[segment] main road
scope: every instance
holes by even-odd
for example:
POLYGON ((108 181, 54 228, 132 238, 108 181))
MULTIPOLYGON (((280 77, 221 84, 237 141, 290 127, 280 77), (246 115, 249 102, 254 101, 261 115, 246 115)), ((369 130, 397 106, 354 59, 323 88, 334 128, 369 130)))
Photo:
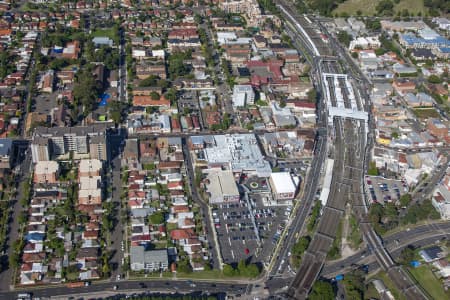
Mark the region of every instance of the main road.
POLYGON ((29 292, 33 294, 33 297, 52 297, 74 295, 84 295, 89 298, 94 293, 104 292, 102 293, 113 293, 118 294, 127 291, 133 291, 138 293, 151 292, 159 292, 172 293, 176 292, 185 293, 225 293, 229 295, 243 295, 250 292, 250 288, 248 284, 229 282, 206 282, 198 281, 194 282, 189 280, 143 280, 125 281, 116 283, 108 282, 94 282, 92 285, 75 288, 69 288, 63 285, 51 286, 53 285, 44 285, 31 290, 23 289, 15 291, 0 293, 0 299, 16 299, 19 293, 29 292), (119 287, 114 291, 114 286, 119 287))
MULTIPOLYGON (((398 259, 403 249, 409 246, 416 248, 420 248, 450 239, 450 222, 445 223, 436 223, 418 226, 409 230, 404 230, 385 237, 384 241, 389 252, 394 259, 398 259)), ((344 274, 351 271, 362 267, 370 273, 380 270, 381 266, 377 261, 374 254, 365 247, 353 255, 344 259, 330 262, 323 267, 320 274, 320 277, 331 279, 340 274, 344 274)), ((276 294, 286 289, 286 284, 293 279, 292 275, 288 274, 282 277, 279 277, 267 282, 267 285, 271 294, 276 294)))
MULTIPOLYGON (((401 231, 383 237, 383 243, 389 252, 396 259, 399 255, 401 250, 405 247, 411 245, 425 245, 424 241, 430 241, 434 243, 443 239, 450 239, 450 221, 444 222, 435 222, 423 224, 412 228, 405 228, 401 231)), ((336 275, 351 270, 354 266, 371 265, 371 269, 380 267, 380 265, 376 262, 375 257, 370 249, 364 248, 353 255, 342 260, 330 262, 324 266, 320 275, 325 277, 330 278, 336 275)))

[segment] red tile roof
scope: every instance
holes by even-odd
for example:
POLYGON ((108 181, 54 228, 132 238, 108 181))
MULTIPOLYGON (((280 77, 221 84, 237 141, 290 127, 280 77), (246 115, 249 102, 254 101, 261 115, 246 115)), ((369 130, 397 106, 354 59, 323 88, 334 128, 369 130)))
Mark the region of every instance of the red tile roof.
POLYGON ((170 232, 171 239, 174 240, 188 239, 190 238, 197 237, 192 229, 175 229, 170 232))

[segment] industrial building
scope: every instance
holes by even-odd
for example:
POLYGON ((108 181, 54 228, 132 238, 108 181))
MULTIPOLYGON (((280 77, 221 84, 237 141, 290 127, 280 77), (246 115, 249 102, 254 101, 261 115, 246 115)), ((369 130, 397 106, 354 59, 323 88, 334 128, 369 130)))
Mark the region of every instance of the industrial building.
POLYGON ((168 255, 166 249, 160 250, 146 250, 145 246, 131 246, 130 251, 130 260, 131 270, 136 271, 146 271, 150 272, 161 271, 166 271, 168 268, 168 255))
POLYGON ((207 169, 207 180, 206 189, 209 196, 209 200, 210 204, 218 204, 226 202, 237 202, 240 198, 238 189, 233 175, 230 170, 213 169, 207 169))
POLYGON ((295 196, 297 190, 298 182, 296 183, 289 172, 276 172, 271 174, 269 180, 274 198, 278 201, 292 200, 295 196))

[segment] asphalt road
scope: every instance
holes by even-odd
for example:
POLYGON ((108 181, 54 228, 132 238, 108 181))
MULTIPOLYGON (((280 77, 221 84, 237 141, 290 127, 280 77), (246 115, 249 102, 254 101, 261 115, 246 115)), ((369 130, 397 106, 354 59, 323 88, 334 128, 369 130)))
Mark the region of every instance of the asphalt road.
POLYGON ((247 284, 231 283, 225 283, 197 282, 186 280, 182 281, 161 280, 143 281, 127 281, 116 283, 107 282, 95 283, 86 287, 71 288, 61 285, 52 287, 51 285, 42 286, 34 289, 25 289, 16 291, 0 293, 0 299, 15 299, 19 293, 27 292, 31 292, 34 297, 45 297, 76 294, 75 295, 85 294, 90 298, 89 294, 102 292, 107 293, 122 293, 126 291, 147 292, 176 292, 189 293, 193 292, 214 293, 226 293, 232 295, 243 295, 252 289, 247 284), (119 287, 116 291, 112 288, 116 285, 119 287))
POLYGON ((288 264, 288 253, 291 251, 292 247, 297 240, 297 233, 301 233, 305 225, 305 221, 310 212, 312 205, 313 205, 321 174, 323 163, 326 157, 326 136, 319 135, 316 145, 316 152, 313 159, 309 175, 308 173, 307 181, 304 186, 305 188, 304 196, 299 205, 297 213, 288 229, 288 233, 283 242, 282 240, 283 245, 270 273, 270 276, 274 276, 278 273, 284 273, 285 270, 288 264))
POLYGON ((119 101, 122 101, 127 102, 128 100, 126 96, 127 74, 126 62, 126 58, 125 45, 126 41, 124 37, 124 32, 122 28, 120 31, 120 38, 119 55, 120 53, 119 70, 118 74, 119 76, 119 85, 118 87, 119 101))
POLYGON ((114 219, 115 225, 110 237, 111 237, 111 249, 113 255, 110 261, 111 269, 111 280, 116 280, 118 274, 122 274, 122 260, 124 257, 124 251, 122 251, 121 243, 124 239, 124 231, 126 228, 122 222, 121 213, 126 207, 122 206, 120 197, 122 192, 122 182, 120 174, 121 172, 121 158, 120 160, 121 142, 126 138, 122 135, 112 135, 109 140, 112 158, 112 170, 111 174, 112 192, 111 200, 115 206, 115 213, 116 215, 114 219))
POLYGON ((183 147, 183 151, 185 162, 186 172, 193 200, 195 202, 200 206, 202 216, 205 226, 206 238, 208 242, 211 255, 211 263, 213 269, 217 269, 221 268, 219 260, 220 252, 218 245, 215 241, 214 234, 214 228, 209 215, 209 208, 207 203, 203 201, 198 191, 197 187, 195 183, 195 174, 190 154, 188 147, 186 138, 182 138, 183 147))
MULTIPOLYGON (((450 239, 450 222, 442 224, 425 225, 413 228, 409 231, 403 231, 386 237, 385 242, 389 241, 387 248, 394 259, 398 259, 402 250, 406 247, 411 245, 416 248, 419 248, 434 244, 437 242, 450 239), (399 239, 399 243, 394 241, 399 239), (438 229, 432 228, 437 226, 438 229), (404 240, 400 239, 404 236, 404 240)), ((351 256, 342 260, 333 262, 323 267, 320 276, 325 278, 330 279, 339 274, 344 274, 354 269, 366 266, 369 274, 380 269, 380 265, 376 260, 374 255, 365 248, 351 256)), ((289 275, 272 278, 266 282, 271 294, 275 294, 286 290, 290 281, 293 280, 293 275, 289 275)))
POLYGON ((6 254, 8 255, 2 257, 7 268, 0 273, 0 291, 7 291, 12 283, 12 279, 14 276, 14 269, 9 268, 8 263, 8 258, 11 254, 14 249, 11 246, 13 242, 19 238, 19 227, 18 216, 22 210, 19 200, 24 196, 24 182, 23 178, 25 178, 26 174, 30 174, 31 162, 31 151, 28 151, 23 160, 20 164, 19 172, 17 176, 21 180, 18 184, 17 192, 17 196, 13 199, 10 200, 10 205, 12 205, 11 212, 8 237, 6 245, 6 254))
MULTIPOLYGON (((384 245, 394 258, 398 257, 401 249, 409 245, 413 245, 418 243, 421 245, 428 245, 423 243, 423 241, 432 241, 429 243, 433 243, 443 238, 443 237, 450 238, 450 221, 444 222, 426 224, 415 227, 389 235, 383 238, 383 243, 384 245)), ((353 266, 366 264, 374 262, 375 258, 367 248, 364 248, 348 258, 334 262, 331 262, 324 266, 321 275, 327 277, 334 276, 347 270, 353 266)), ((374 264, 379 268, 378 262, 374 264)))
MULTIPOLYGON (((220 55, 217 51, 213 44, 215 40, 213 31, 210 26, 208 26, 206 22, 203 23, 199 26, 204 29, 208 37, 209 41, 208 47, 212 48, 212 56, 214 60, 214 73, 219 78, 224 75, 221 66, 220 55), (221 76, 218 75, 221 74, 221 76)), ((221 100, 221 105, 223 113, 233 114, 233 109, 230 94, 231 91, 228 84, 225 83, 224 80, 219 79, 219 84, 216 88, 216 92, 219 96, 221 100)))

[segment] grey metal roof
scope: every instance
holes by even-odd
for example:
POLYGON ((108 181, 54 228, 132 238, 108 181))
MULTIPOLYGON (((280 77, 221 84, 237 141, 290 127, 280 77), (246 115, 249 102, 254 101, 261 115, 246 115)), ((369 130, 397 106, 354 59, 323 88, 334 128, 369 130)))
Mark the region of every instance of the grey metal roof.
POLYGON ((142 264, 148 263, 159 262, 163 262, 167 263, 168 261, 168 256, 167 251, 166 249, 156 250, 146 250, 144 246, 131 246, 130 253, 131 264, 136 263, 144 263, 142 264))
POLYGON ((12 145, 12 140, 7 138, 4 138, 0 139, 0 156, 9 156, 11 151, 12 145))

